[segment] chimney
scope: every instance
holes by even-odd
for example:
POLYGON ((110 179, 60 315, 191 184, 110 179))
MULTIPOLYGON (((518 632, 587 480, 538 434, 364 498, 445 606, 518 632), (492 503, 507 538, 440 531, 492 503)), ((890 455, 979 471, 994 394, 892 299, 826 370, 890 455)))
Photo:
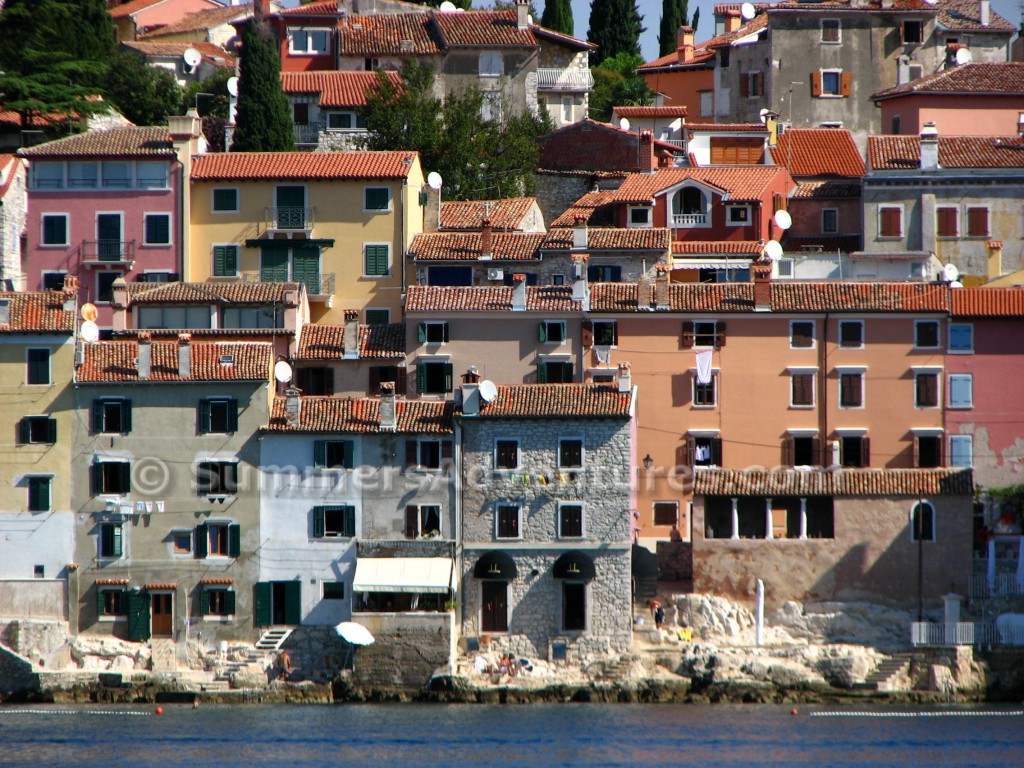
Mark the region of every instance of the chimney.
POLYGON ((485 217, 482 221, 482 229, 480 237, 480 261, 490 261, 493 257, 493 231, 491 221, 489 217, 485 217))
POLYGON ((270 0, 255 0, 254 9, 254 15, 257 17, 265 17, 271 15, 270 0))
POLYGON ((183 379, 190 379, 191 369, 191 333, 179 333, 177 350, 178 354, 178 369, 179 377, 183 379))
POLYGON ((343 359, 353 360, 359 358, 359 325, 358 320, 359 314, 357 310, 350 310, 344 311, 343 346, 343 359))
POLYGON ((763 312, 771 309, 772 286, 771 285, 772 263, 770 259, 763 257, 752 263, 751 270, 754 284, 753 288, 755 311, 763 312))
POLYGON ((138 378, 141 380, 149 380, 151 373, 152 349, 152 339, 150 331, 140 331, 138 334, 137 349, 137 366, 138 378))
POLYGON ((651 291, 651 279, 645 271, 640 277, 636 285, 636 299, 638 311, 649 311, 653 309, 651 291))
POLYGON ((393 432, 397 430, 397 418, 395 388, 393 382, 381 382, 380 387, 380 408, 379 412, 380 424, 379 426, 381 431, 391 431, 393 432))
POLYGON ((76 313, 77 309, 77 298, 79 287, 78 277, 76 275, 66 274, 63 283, 63 292, 64 296, 62 304, 62 309, 67 312, 76 313))
POLYGON ((617 391, 620 393, 627 393, 632 390, 631 373, 631 367, 629 362, 623 362, 618 364, 617 381, 617 391))
POLYGON ((694 47, 694 32, 691 26, 682 26, 678 28, 677 37, 677 59, 680 64, 690 61, 693 57, 694 47))
POLYGON ((63 291, 66 292, 77 293, 79 289, 79 279, 77 275, 69 274, 65 274, 63 284, 63 291))
POLYGON ((572 246, 573 250, 584 250, 588 248, 588 223, 587 218, 581 215, 576 217, 573 232, 573 241, 572 246))
POLYGON ((1017 130, 1018 136, 1024 138, 1024 111, 1019 112, 1017 126, 1017 130))
POLYGON ((527 278, 525 274, 517 273, 512 276, 513 287, 512 306, 512 311, 525 311, 527 307, 526 292, 526 284, 527 278))
POLYGON ((115 311, 124 311, 128 309, 130 302, 127 288, 127 284, 123 277, 117 277, 112 285, 112 306, 115 311))
POLYGON ((924 125, 921 131, 920 138, 920 168, 924 171, 933 171, 939 169, 938 142, 938 134, 936 126, 934 122, 929 122, 924 125))
POLYGON ((530 0, 516 0, 517 24, 517 28, 521 30, 527 29, 530 23, 529 14, 530 4, 530 0))
POLYGON ((990 0, 980 0, 980 22, 981 26, 986 27, 990 24, 990 0))
POLYGON ((1002 259, 1003 241, 993 240, 987 243, 988 252, 987 267, 987 274, 990 280, 1003 274, 1002 259))
POLYGON ((587 302, 589 293, 588 288, 587 263, 589 257, 585 254, 572 257, 571 276, 573 280, 572 291, 572 301, 587 302))
POLYGON ((651 131, 647 130, 642 130, 639 135, 638 148, 638 161, 637 165, 639 171, 649 171, 655 169, 656 165, 654 156, 653 135, 651 131))
POLYGON ((669 273, 672 267, 667 264, 658 264, 656 268, 655 301, 655 308, 658 310, 670 310, 669 273))
POLYGON ((740 12, 736 10, 728 10, 724 17, 724 33, 727 34, 734 32, 739 29, 742 23, 740 12))
POLYGON ((479 391, 480 376, 475 365, 469 367, 466 373, 462 375, 461 399, 462 401, 462 412, 464 416, 474 416, 479 415, 480 400, 479 391))
POLYGON ((289 386, 285 391, 285 412, 286 422, 289 426, 298 427, 301 421, 301 391, 293 386, 289 386))

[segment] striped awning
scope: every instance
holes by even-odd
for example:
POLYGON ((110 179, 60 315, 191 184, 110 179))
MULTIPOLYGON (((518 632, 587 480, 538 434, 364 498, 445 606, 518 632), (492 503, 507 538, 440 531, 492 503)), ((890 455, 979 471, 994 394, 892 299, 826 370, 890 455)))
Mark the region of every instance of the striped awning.
POLYGON ((457 578, 452 558, 386 557, 384 558, 362 558, 357 560, 352 590, 358 592, 433 593, 445 593, 457 587, 457 578))

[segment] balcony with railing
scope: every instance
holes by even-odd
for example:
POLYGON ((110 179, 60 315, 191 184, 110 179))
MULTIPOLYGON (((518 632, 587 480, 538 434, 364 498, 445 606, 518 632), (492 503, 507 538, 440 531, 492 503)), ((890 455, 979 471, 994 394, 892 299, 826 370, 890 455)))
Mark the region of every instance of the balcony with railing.
POLYGON ((333 298, 335 291, 335 277, 334 273, 309 274, 302 277, 296 275, 289 279, 281 279, 260 271, 242 272, 240 276, 243 283, 278 283, 289 282, 300 283, 306 286, 308 298, 312 300, 327 300, 333 298))
POLYGON ((82 241, 80 249, 82 263, 86 266, 102 265, 107 266, 119 266, 127 268, 131 268, 135 260, 135 241, 105 240, 97 240, 95 241, 82 241))
POLYGON ((315 208, 311 207, 281 206, 279 207, 269 207, 265 209, 265 224, 267 230, 282 231, 309 231, 313 229, 315 218, 315 208))
POLYGON ((707 225, 707 212, 695 213, 671 214, 670 219, 670 226, 674 228, 702 227, 707 225))
POLYGON ((314 124, 294 125, 295 145, 311 145, 315 146, 319 144, 319 137, 320 129, 318 125, 314 124))
POLYGON ((556 91, 585 92, 592 90, 594 86, 594 79, 590 69, 564 68, 537 68, 537 85, 538 91, 556 91))

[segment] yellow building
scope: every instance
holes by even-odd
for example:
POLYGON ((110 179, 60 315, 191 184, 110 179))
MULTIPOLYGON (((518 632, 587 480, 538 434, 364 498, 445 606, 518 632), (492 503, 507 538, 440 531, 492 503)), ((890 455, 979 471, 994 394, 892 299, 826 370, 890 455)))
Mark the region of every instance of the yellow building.
POLYGON ((183 281, 300 282, 307 287, 313 322, 343 323, 345 309, 358 309, 367 323, 385 323, 400 317, 402 291, 406 281, 404 255, 413 237, 422 231, 423 214, 420 200, 425 181, 417 152, 351 152, 323 153, 229 153, 195 157, 191 174, 190 249, 185 258, 183 281))

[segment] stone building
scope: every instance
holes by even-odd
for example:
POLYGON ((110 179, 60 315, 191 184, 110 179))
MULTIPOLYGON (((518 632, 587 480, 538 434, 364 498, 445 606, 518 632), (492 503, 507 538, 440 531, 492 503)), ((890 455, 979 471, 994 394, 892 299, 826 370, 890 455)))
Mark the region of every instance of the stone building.
POLYGON ((25 288, 21 260, 21 237, 25 227, 27 208, 25 162, 13 155, 0 153, 0 277, 3 289, 20 290, 25 288))

